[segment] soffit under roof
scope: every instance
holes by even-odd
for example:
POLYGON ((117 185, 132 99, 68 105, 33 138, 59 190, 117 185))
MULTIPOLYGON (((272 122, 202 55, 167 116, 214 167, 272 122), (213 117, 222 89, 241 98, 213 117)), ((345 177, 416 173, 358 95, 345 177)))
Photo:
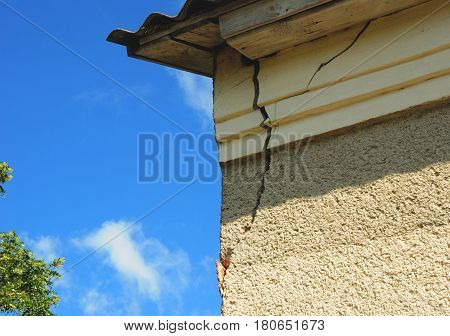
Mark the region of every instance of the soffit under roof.
POLYGON ((225 42, 220 35, 218 16, 229 11, 256 1, 252 0, 187 0, 178 15, 174 17, 167 16, 159 13, 154 13, 150 15, 136 32, 119 29, 112 31, 108 37, 107 41, 126 46, 130 56, 200 74, 212 77, 213 69, 213 49, 225 42))

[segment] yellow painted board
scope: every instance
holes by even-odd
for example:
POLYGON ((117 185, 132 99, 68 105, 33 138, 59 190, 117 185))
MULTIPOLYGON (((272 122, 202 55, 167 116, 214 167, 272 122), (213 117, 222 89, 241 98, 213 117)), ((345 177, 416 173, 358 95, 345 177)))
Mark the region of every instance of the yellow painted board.
POLYGON ((373 119, 429 102, 435 101, 449 97, 450 76, 448 75, 423 82, 405 89, 396 91, 365 101, 324 113, 318 114, 283 125, 275 128, 273 132, 273 137, 278 141, 269 144, 269 147, 277 146, 282 144, 307 138, 311 136, 318 135, 373 119))
POLYGON ((419 21, 434 11, 437 7, 442 5, 442 0, 434 1, 373 21, 355 42, 355 38, 361 33, 364 25, 359 25, 351 29, 333 34, 328 37, 311 42, 289 50, 278 55, 261 60, 261 69, 259 77, 260 88, 259 105, 266 105, 328 84, 340 77, 344 80, 360 76, 425 56, 448 47, 450 43, 450 5, 446 6, 418 25, 419 21), (319 67, 350 46, 354 42, 351 48, 326 65, 314 76, 319 67), (308 88, 308 83, 314 77, 308 88))
POLYGON ((234 116, 251 112, 253 111, 253 105, 255 94, 253 79, 254 69, 254 65, 247 65, 243 63, 241 55, 236 51, 228 47, 218 52, 216 59, 216 67, 214 79, 214 116, 217 123, 227 120, 234 116))
MULTIPOLYGON (((322 113, 343 106, 348 105, 396 90, 400 87, 411 86, 434 77, 441 76, 450 71, 450 49, 448 49, 415 61, 402 64, 370 74, 366 76, 356 78, 314 91, 309 92, 277 102, 274 109, 270 109, 268 113, 273 124, 284 123, 312 114, 322 113), (271 115, 272 111, 276 111, 276 115, 271 115)), ((450 95, 450 86, 448 86, 447 90, 450 95)))

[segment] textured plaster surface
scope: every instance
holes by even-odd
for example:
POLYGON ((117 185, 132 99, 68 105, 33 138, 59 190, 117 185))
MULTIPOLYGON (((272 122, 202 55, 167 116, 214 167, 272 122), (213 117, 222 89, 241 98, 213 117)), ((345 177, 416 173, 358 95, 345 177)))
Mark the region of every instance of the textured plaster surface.
POLYGON ((354 130, 342 135, 329 137, 313 142, 272 152, 270 170, 265 174, 265 186, 254 222, 252 215, 265 166, 264 157, 231 162, 223 166, 223 194, 221 248, 222 256, 231 260, 224 282, 223 315, 441 315, 450 313, 448 272, 450 205, 450 105, 437 109, 421 111, 376 125, 354 130))

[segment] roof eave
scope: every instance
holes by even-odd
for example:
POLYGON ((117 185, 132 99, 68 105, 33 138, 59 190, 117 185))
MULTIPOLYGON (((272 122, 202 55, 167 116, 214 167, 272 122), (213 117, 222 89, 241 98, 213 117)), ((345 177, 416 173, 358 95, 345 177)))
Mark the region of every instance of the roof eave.
POLYGON ((136 32, 120 29, 116 29, 109 34, 107 41, 128 47, 128 56, 152 62, 206 76, 212 77, 213 52, 215 48, 225 43, 220 34, 219 23, 217 19, 222 14, 258 0, 188 0, 177 16, 171 17, 156 13, 150 15, 136 32), (204 66, 196 60, 189 59, 189 55, 202 58, 205 62, 204 66), (161 53, 163 47, 172 52, 161 53))

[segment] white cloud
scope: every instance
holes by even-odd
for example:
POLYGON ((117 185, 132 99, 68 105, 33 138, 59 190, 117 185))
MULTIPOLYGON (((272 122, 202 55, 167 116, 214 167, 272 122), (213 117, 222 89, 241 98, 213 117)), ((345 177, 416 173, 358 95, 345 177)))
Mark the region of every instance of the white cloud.
POLYGON ((131 223, 123 221, 116 222, 111 221, 105 223, 96 231, 81 239, 75 240, 76 245, 92 250, 96 249, 106 243, 97 253, 105 255, 107 264, 113 268, 124 282, 124 289, 136 288, 135 292, 159 304, 168 295, 179 296, 180 292, 189 284, 189 275, 191 268, 188 256, 182 251, 172 251, 155 238, 146 238, 138 225, 126 230, 131 223))
POLYGON ((200 112, 200 118, 205 125, 212 123, 213 100, 212 81, 207 78, 183 71, 172 71, 179 85, 183 91, 185 102, 192 108, 200 112))
POLYGON ((48 263, 52 261, 56 258, 60 256, 58 252, 60 249, 61 244, 58 238, 47 236, 41 236, 36 239, 24 238, 27 244, 33 252, 33 253, 37 258, 45 260, 48 263))
MULTIPOLYGON (((26 245, 33 253, 36 258, 44 260, 47 264, 52 262, 55 259, 59 257, 64 257, 63 253, 63 249, 61 241, 58 237, 46 236, 41 236, 35 239, 30 238, 25 232, 23 235, 26 245)), ((63 276, 59 279, 55 279, 55 287, 63 288, 67 288, 71 286, 70 274, 64 272, 64 267, 57 270, 63 276)))
POLYGON ((85 295, 80 298, 80 303, 82 310, 85 315, 107 315, 108 301, 109 301, 106 295, 98 292, 97 290, 91 289, 85 295))

